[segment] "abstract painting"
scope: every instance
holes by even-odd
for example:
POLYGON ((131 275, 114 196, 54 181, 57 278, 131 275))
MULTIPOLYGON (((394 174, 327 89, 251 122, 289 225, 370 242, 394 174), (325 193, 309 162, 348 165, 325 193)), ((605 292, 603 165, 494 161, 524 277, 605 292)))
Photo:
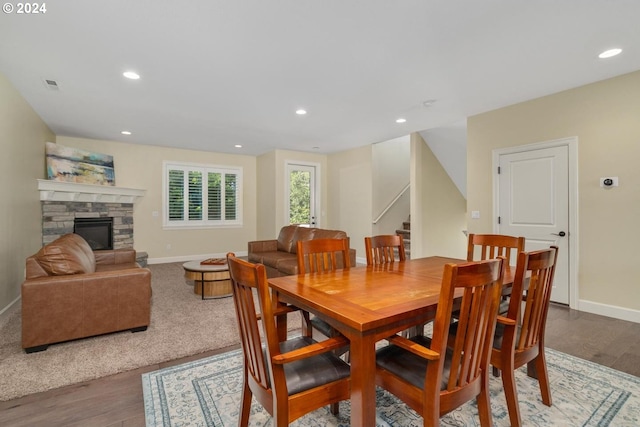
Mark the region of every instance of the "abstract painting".
POLYGON ((115 186, 114 164, 112 155, 96 153, 74 148, 62 146, 56 143, 46 142, 45 152, 46 154, 47 176, 49 180, 99 185, 106 185, 115 186))

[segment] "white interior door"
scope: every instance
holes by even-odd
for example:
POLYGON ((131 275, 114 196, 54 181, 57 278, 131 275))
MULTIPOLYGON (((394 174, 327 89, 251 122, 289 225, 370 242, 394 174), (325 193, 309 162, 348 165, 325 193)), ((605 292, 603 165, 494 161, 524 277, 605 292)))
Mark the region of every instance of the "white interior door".
POLYGON ((287 220, 288 224, 297 224, 309 227, 316 227, 318 224, 316 213, 316 167, 313 165, 308 165, 288 163, 286 167, 287 178, 286 181, 286 197, 287 203, 286 210, 287 220))
POLYGON ((500 154, 498 160, 499 169, 498 182, 498 233, 516 236, 524 236, 526 240, 525 250, 529 251, 547 248, 552 245, 558 246, 559 252, 551 300, 559 303, 570 304, 570 282, 569 265, 570 253, 569 170, 569 149, 566 144, 554 147, 539 148, 516 152, 500 154))

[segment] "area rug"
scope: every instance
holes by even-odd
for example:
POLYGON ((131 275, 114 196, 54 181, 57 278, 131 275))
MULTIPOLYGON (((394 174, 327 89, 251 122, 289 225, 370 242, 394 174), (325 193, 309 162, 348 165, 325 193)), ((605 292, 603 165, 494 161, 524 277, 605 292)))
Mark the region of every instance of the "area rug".
MULTIPOLYGON (((546 352, 552 393, 553 407, 547 407, 542 403, 537 382, 526 375, 526 367, 517 371, 517 383, 523 426, 640 426, 640 378, 556 351, 547 348, 546 352)), ((142 375, 146 422, 147 427, 190 426, 236 427, 242 382, 242 358, 240 350, 231 352, 160 370, 142 375)), ((377 426, 421 426, 423 419, 387 391, 377 389, 377 426)), ((350 403, 346 401, 340 403, 340 414, 336 417, 323 407, 293 422, 293 426, 322 426, 345 427, 350 425, 350 403)), ((492 377, 490 382, 492 414, 495 426, 510 426, 509 419, 500 378, 492 377)), ((479 426, 476 402, 470 402, 441 418, 441 426, 479 426)), ((269 415, 254 399, 250 419, 250 426, 272 426, 272 421, 269 415)))

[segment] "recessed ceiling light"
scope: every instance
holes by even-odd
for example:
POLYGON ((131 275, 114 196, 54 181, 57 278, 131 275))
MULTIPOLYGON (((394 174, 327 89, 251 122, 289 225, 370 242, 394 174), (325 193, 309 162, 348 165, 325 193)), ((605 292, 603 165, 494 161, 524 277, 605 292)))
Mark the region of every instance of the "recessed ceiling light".
POLYGON ((242 145, 240 144, 235 144, 234 147, 237 148, 242 148, 242 145))
POLYGON ((622 49, 618 48, 613 48, 600 53, 598 57, 602 59, 610 58, 619 54, 622 52, 622 49))
POLYGON ((396 118, 396 123, 405 123, 406 121, 406 119, 404 118, 398 118, 397 120, 396 118))
POLYGON ((133 134, 129 131, 122 131, 121 134, 126 135, 130 135, 133 134))
POLYGON ((128 71, 123 73, 123 76, 129 79, 135 80, 140 79, 140 75, 135 72, 131 71, 128 71))
POLYGON ((297 111, 296 109, 296 114, 299 115, 306 115, 307 113, 307 111, 303 109, 298 109, 297 111))

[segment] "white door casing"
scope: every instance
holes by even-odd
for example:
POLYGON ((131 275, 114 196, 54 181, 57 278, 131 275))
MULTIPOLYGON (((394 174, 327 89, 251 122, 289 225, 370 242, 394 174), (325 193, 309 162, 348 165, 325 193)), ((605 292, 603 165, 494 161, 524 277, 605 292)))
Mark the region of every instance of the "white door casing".
POLYGON ((547 248, 552 245, 558 246, 559 252, 551 300, 577 307, 577 137, 559 140, 514 147, 494 151, 494 215, 496 219, 494 229, 496 233, 526 237, 525 250, 529 251, 547 248))

